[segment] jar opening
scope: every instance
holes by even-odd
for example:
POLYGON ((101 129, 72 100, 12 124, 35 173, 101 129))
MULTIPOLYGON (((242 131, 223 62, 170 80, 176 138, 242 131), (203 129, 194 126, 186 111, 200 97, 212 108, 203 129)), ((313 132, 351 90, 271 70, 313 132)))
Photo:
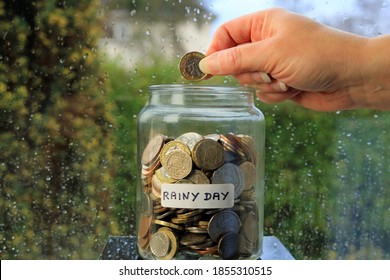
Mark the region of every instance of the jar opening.
POLYGON ((203 93, 245 93, 252 94, 256 92, 253 88, 236 86, 232 86, 210 85, 202 85, 180 84, 160 84, 158 85, 153 85, 149 86, 149 90, 153 92, 157 91, 159 92, 163 92, 167 91, 172 93, 173 92, 198 93, 196 94, 203 93))

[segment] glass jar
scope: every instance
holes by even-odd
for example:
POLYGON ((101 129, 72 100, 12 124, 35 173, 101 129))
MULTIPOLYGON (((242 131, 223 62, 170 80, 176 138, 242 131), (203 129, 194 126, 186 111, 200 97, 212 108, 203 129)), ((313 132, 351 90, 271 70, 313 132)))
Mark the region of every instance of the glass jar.
POLYGON ((150 95, 149 102, 138 115, 138 161, 137 212, 137 250, 142 259, 257 259, 261 256, 263 233, 265 124, 263 114, 254 105, 254 92, 250 88, 189 85, 157 85, 149 87, 150 95))

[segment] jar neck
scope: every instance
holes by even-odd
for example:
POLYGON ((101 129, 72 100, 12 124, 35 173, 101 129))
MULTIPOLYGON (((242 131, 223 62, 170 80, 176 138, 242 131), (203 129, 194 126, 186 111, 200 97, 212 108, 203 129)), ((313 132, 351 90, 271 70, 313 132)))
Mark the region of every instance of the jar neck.
POLYGON ((156 85, 149 87, 150 96, 149 101, 149 105, 162 106, 187 106, 222 107, 241 107, 254 106, 254 90, 249 88, 241 87, 205 86, 207 85, 177 85, 173 84, 171 85, 156 85))

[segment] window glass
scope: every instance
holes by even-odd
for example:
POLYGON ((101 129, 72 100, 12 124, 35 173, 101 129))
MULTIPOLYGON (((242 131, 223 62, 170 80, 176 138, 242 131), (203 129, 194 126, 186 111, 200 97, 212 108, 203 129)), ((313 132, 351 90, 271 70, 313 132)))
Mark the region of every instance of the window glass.
MULTIPOLYGON (((136 137, 136 117, 148 98, 147 88, 151 85, 167 83, 185 83, 178 70, 178 61, 183 54, 191 50, 206 51, 216 27, 227 20, 262 9, 278 6, 300 13, 337 28, 370 37, 390 33, 390 0, 328 0, 320 3, 306 0, 297 1, 171 0, 157 1, 135 0, 40 0, 32 1, 0 0, 0 205, 1 209, 0 232, 0 255, 2 259, 97 259, 109 236, 134 234, 135 227, 136 137)), ((265 235, 277 236, 296 259, 390 259, 390 153, 389 112, 369 110, 344 111, 328 113, 314 112, 289 103, 268 105, 256 101, 266 118, 266 144, 265 235)), ((201 83, 238 85, 231 77, 215 77, 201 83)))

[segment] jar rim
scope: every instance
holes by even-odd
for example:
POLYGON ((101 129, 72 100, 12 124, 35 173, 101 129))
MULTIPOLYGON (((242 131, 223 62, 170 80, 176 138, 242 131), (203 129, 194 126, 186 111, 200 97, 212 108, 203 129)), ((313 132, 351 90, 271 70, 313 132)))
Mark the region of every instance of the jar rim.
POLYGON ((254 88, 239 86, 234 86, 212 85, 205 85, 183 84, 159 84, 157 85, 153 85, 149 86, 149 90, 152 91, 156 90, 163 91, 181 91, 185 90, 187 92, 195 92, 199 93, 200 90, 202 92, 213 93, 221 92, 226 93, 245 93, 252 94, 256 92, 254 88))

